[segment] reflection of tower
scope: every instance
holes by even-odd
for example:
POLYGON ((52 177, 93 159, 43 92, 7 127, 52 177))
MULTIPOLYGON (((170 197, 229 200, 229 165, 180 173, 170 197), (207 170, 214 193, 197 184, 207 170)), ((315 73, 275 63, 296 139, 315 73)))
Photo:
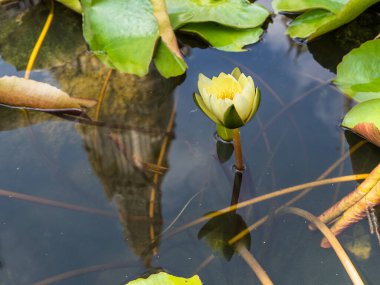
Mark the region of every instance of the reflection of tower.
MULTIPOLYGON (((148 266, 152 255, 143 256, 147 247, 160 232, 162 223, 159 186, 162 180, 163 168, 155 167, 166 132, 173 106, 171 93, 179 80, 165 80, 153 71, 148 76, 141 78, 114 72, 110 80, 105 100, 102 105, 99 120, 116 128, 81 125, 77 128, 81 135, 92 166, 104 187, 107 197, 116 201, 125 233, 126 240, 137 255, 143 257, 148 266), (152 188, 155 194, 155 203, 151 203, 152 188), (156 172, 160 172, 160 177, 155 180, 156 172)), ((109 70, 94 57, 85 52, 86 47, 82 37, 81 20, 79 16, 57 4, 56 16, 35 66, 37 68, 50 68, 51 73, 59 83, 61 88, 72 96, 97 99, 104 76, 109 70)), ((3 58, 20 70, 24 69, 31 49, 41 29, 36 23, 46 18, 47 7, 39 5, 22 14, 22 22, 8 21, 0 38, 0 48, 3 58), (19 37, 20 32, 23 35, 37 35, 36 37, 19 37)), ((44 114, 32 119, 39 122, 52 117, 44 114)), ((90 110, 89 117, 94 117, 94 110, 90 110)), ((166 155, 161 164, 166 165, 166 155)), ((14 127, 20 126, 21 119, 14 127)), ((0 24, 4 19, 0 17, 0 24)), ((0 11, 0 15, 5 11, 0 11)))
MULTIPOLYGON (((155 237, 161 232, 162 221, 159 186, 163 177, 158 178, 157 185, 153 185, 154 177, 157 173, 163 174, 163 168, 155 166, 164 139, 166 135, 166 129, 174 106, 171 93, 176 85, 174 80, 165 80, 155 72, 143 78, 114 72, 110 80, 105 100, 102 105, 99 120, 112 127, 99 127, 84 125, 80 125, 78 129, 84 141, 84 147, 88 153, 90 162, 95 172, 103 184, 107 197, 116 201, 125 233, 125 237, 135 253, 143 258, 148 266, 153 253, 143 256, 147 248, 155 237), (149 214, 151 197, 151 191, 155 191, 155 202, 152 207, 152 215, 149 214)), ((63 89, 68 91, 73 96, 92 98, 96 98, 101 88, 103 75, 107 72, 106 68, 90 55, 82 55, 70 66, 55 69, 54 74, 63 89)), ((165 158, 162 164, 166 166, 165 158)))

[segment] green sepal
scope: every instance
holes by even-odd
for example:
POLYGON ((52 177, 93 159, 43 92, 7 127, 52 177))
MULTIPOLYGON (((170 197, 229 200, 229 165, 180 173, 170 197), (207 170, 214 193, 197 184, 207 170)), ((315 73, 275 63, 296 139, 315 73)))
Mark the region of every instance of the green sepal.
POLYGON ((225 127, 219 124, 216 124, 216 130, 219 137, 223 140, 229 142, 233 140, 233 132, 232 130, 225 127))
POLYGON ((244 126, 244 123, 238 114, 234 105, 231 105, 226 111, 224 114, 223 122, 223 126, 230 129, 235 129, 244 126))
POLYGON ((241 74, 241 72, 239 68, 237 67, 235 67, 231 73, 232 76, 237 80, 238 80, 241 74))
POLYGON ((199 108, 203 111, 205 115, 211 119, 211 120, 217 124, 223 124, 217 118, 207 107, 204 102, 202 98, 199 94, 195 93, 194 92, 193 97, 194 101, 199 108))
POLYGON ((254 106, 246 121, 245 120, 245 124, 250 121, 257 111, 261 102, 261 92, 259 88, 257 87, 255 92, 256 94, 255 98, 254 99, 253 106, 254 106))

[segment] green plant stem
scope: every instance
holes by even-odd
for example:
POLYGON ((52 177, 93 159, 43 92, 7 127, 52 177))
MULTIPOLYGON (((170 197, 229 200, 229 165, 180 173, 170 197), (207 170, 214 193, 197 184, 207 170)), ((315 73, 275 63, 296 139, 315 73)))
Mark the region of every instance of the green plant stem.
POLYGON ((244 166, 243 159, 241 143, 240 138, 240 134, 239 129, 233 129, 233 142, 234 146, 235 162, 235 166, 237 170, 242 171, 244 170, 244 166))

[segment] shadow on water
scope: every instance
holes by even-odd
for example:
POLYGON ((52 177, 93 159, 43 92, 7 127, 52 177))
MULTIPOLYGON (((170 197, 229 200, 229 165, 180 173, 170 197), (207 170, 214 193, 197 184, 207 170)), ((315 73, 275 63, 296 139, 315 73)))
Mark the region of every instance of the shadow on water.
MULTIPOLYGON (((1 216, 0 227, 2 273, 0 284, 29 284, 55 275, 58 279, 47 284, 121 284, 147 272, 164 269, 177 275, 190 276, 198 267, 204 284, 251 284, 258 281, 247 265, 228 242, 236 234, 269 214, 268 222, 240 242, 252 251, 276 284, 347 284, 348 278, 331 251, 319 249, 320 236, 307 230, 304 223, 290 217, 272 217, 278 206, 289 200, 286 196, 224 215, 170 237, 160 234, 168 227, 175 228, 217 209, 292 185, 314 180, 330 165, 360 140, 356 135, 345 133, 348 141, 342 140, 343 131, 338 128, 341 117, 351 104, 328 83, 342 56, 352 48, 373 35, 373 28, 378 28, 378 14, 370 10, 356 21, 303 47, 283 35, 288 19, 282 16, 274 16, 262 41, 251 47, 249 52, 233 54, 184 45, 189 67, 186 77, 164 80, 154 69, 144 78, 113 72, 98 116, 102 126, 73 122, 48 114, 30 111, 28 124, 18 110, 0 107, 0 187, 25 194, 103 210, 116 215, 117 219, 39 205, 6 197, 0 199, 1 216), (243 174, 232 172, 232 145, 216 143, 213 136, 215 126, 194 105, 191 94, 195 91, 198 73, 202 72, 208 76, 232 70, 237 64, 245 73, 253 76, 263 95, 261 107, 254 121, 242 129, 242 141, 247 171, 243 174), (216 259, 207 258, 216 251, 216 259), (363 32, 355 32, 357 27, 363 28, 363 32)), ((97 99, 108 69, 89 53, 81 35, 81 18, 58 4, 55 21, 41 52, 32 77, 58 86, 74 97, 97 99)), ((0 75, 21 75, 48 10, 42 4, 17 14, 15 8, 0 11, 0 75)), ((378 280, 375 263, 380 259, 375 242, 364 229, 365 221, 342 237, 349 249, 357 233, 364 238, 369 254, 363 259, 353 250, 351 254, 362 274, 369 280, 378 280)), ((300 207, 316 213, 322 211, 335 199, 355 187, 355 182, 346 184, 337 195, 333 185, 312 193, 298 202, 300 207)), ((368 172, 379 159, 379 150, 367 144, 342 164, 342 174, 368 172)), ((95 110, 88 110, 89 118, 95 118, 95 110)))

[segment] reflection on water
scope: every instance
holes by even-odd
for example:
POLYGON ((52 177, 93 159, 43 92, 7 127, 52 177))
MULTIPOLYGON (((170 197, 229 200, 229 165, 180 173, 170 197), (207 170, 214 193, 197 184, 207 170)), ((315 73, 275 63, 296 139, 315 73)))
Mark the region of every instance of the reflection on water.
MULTIPOLYGON (((283 35, 287 19, 276 15, 262 41, 246 53, 226 53, 208 49, 193 48, 186 59, 189 67, 185 78, 164 80, 152 69, 148 77, 140 78, 113 72, 100 111, 99 121, 104 123, 103 127, 67 121, 49 114, 30 112, 28 124, 18 110, 0 107, 0 187, 12 191, 107 211, 117 215, 117 219, 27 202, 8 197, 0 197, 0 257, 1 267, 0 284, 26 284, 64 273, 61 281, 50 284, 121 284, 157 266, 177 275, 190 276, 198 269, 205 284, 259 284, 257 279, 242 259, 225 246, 231 236, 269 214, 269 220, 251 233, 251 251, 276 284, 347 284, 349 280, 333 252, 319 248, 320 235, 308 231, 303 221, 289 216, 277 217, 272 215, 278 206, 288 201, 287 196, 254 205, 171 236, 159 234, 166 228, 174 229, 206 214, 244 200, 282 188, 314 180, 361 138, 347 132, 347 141, 338 125, 350 104, 329 82, 335 75, 321 66, 334 70, 323 62, 331 62, 321 41, 301 47, 283 35), (253 122, 242 129, 242 143, 247 170, 241 178, 232 172, 231 148, 216 144, 213 135, 216 127, 195 107, 191 94, 195 90, 199 72, 209 76, 233 69, 237 64, 246 75, 252 75, 262 91, 262 104, 253 122), (220 242, 229 262, 220 257, 206 263, 213 251, 207 245, 207 241, 214 245, 220 242), (167 131, 171 118, 175 118, 175 129, 167 131)), ((80 18, 57 3, 56 20, 38 59, 37 69, 31 77, 59 86, 74 97, 97 98, 108 70, 89 53, 80 33, 80 18)), ((14 10, 0 11, 0 75, 22 75, 30 50, 46 16, 47 8, 39 5, 18 15, 14 10)), ((380 258, 375 239, 369 236, 364 220, 342 237, 362 275, 371 282, 378 279, 377 264, 380 258)), ((329 185, 311 192, 295 205, 314 213, 319 213, 353 188, 356 181, 341 186, 329 185)), ((367 172, 380 159, 378 148, 366 144, 330 176, 367 172)), ((95 119, 95 110, 89 110, 88 116, 95 119)))

